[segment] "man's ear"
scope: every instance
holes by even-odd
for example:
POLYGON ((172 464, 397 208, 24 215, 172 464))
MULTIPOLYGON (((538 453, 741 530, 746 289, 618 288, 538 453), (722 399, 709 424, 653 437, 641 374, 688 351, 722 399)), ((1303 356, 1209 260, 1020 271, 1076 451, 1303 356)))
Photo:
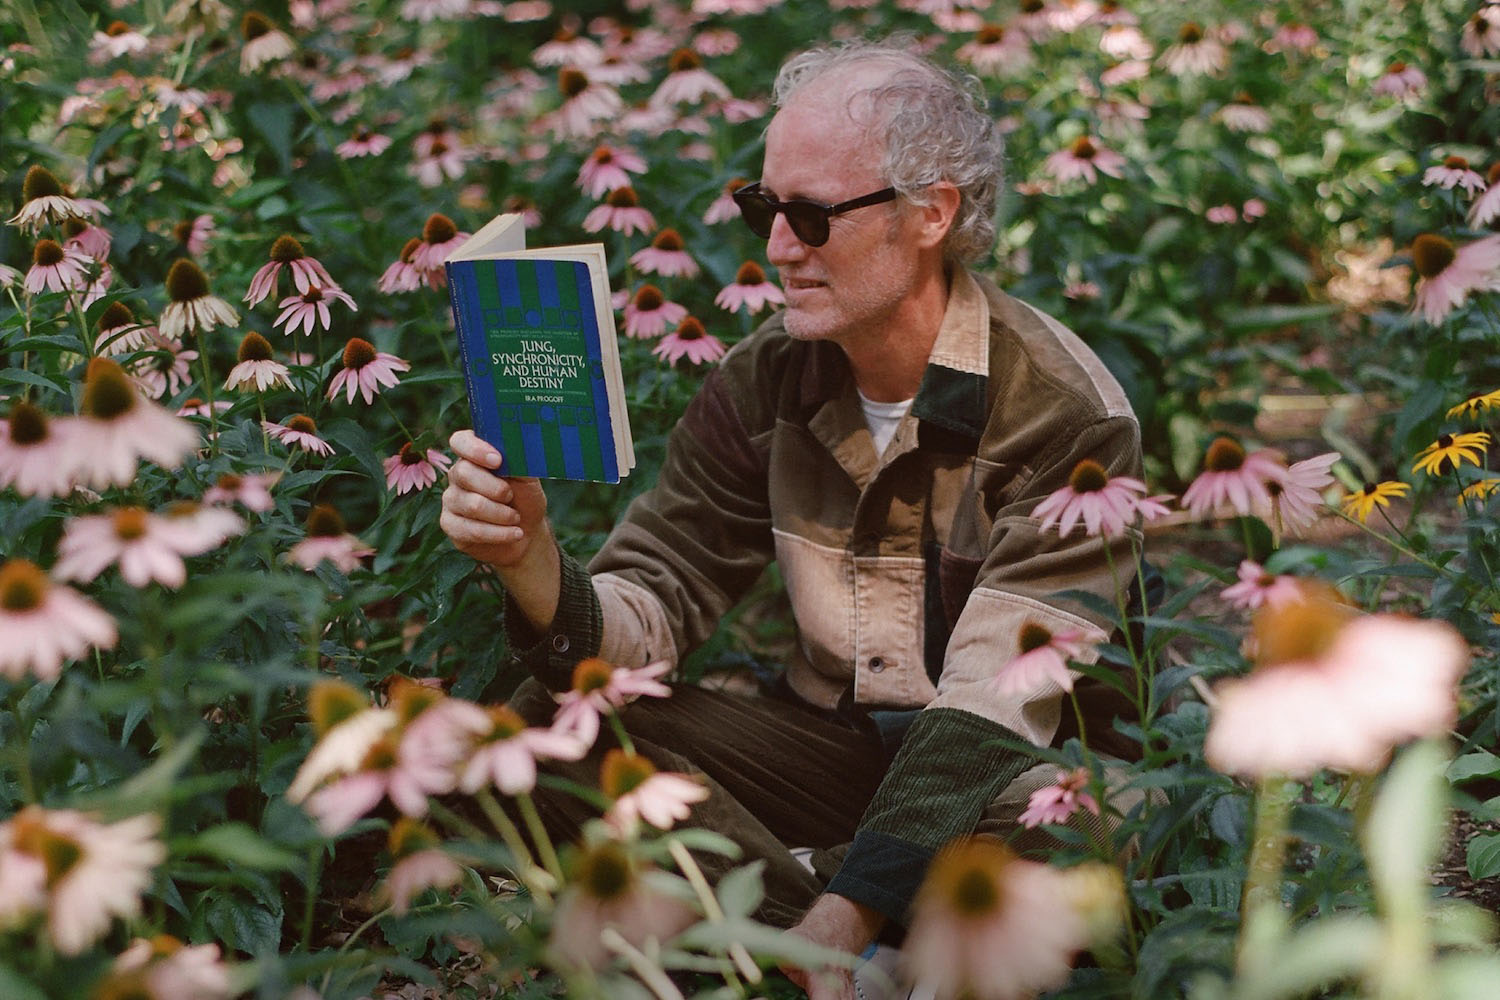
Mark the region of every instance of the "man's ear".
POLYGON ((923 248, 935 248, 941 244, 952 226, 961 200, 960 194, 955 185, 945 180, 933 184, 927 189, 928 203, 924 205, 913 205, 917 244, 923 248))

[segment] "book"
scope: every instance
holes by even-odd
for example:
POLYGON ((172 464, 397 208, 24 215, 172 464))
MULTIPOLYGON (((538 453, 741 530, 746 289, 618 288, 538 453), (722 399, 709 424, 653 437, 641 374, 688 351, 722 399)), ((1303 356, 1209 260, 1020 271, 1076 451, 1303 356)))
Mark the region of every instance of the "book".
POLYGON ((487 223, 447 258, 445 268, 474 430, 502 454, 501 475, 607 482, 617 482, 635 466, 604 248, 600 243, 527 249, 521 216, 505 213, 487 223))

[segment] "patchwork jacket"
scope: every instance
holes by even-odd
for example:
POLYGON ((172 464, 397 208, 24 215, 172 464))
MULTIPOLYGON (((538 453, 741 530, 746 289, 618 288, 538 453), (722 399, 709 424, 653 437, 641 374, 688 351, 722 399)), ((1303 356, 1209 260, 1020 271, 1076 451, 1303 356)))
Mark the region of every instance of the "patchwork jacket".
MULTIPOLYGON (((674 428, 658 484, 633 503, 587 570, 565 557, 560 606, 549 635, 537 637, 511 626, 523 663, 552 688, 566 688, 576 661, 592 654, 630 667, 665 658, 675 662, 704 640, 774 558, 796 617, 798 648, 785 677, 805 701, 835 711, 919 709, 829 889, 901 921, 933 854, 949 839, 972 830, 987 803, 1033 760, 1016 745, 1049 745, 1059 733, 1064 693, 1052 682, 1000 697, 991 680, 1018 652, 1018 631, 1029 622, 1056 631, 1109 626, 1065 591, 1083 591, 1114 600, 1113 565, 1126 583, 1135 570, 1127 539, 1108 555, 1101 539, 1039 531, 1029 511, 1064 484, 1080 459, 1093 458, 1112 476, 1140 474, 1140 431, 1120 387, 1092 351, 1060 323, 967 271, 958 271, 918 395, 883 456, 876 454, 845 355, 834 343, 793 340, 774 316, 726 355, 674 428)), ((1101 717, 1088 731, 1108 731, 1111 719, 1101 717)))

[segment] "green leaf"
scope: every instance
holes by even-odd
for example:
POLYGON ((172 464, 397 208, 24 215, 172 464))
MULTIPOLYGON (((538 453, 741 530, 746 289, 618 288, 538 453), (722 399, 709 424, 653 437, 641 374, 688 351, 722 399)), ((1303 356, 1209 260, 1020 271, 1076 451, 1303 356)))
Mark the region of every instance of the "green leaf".
POLYGON ((1447 769, 1447 777, 1450 783, 1455 785, 1478 778, 1492 778, 1500 775, 1500 756, 1482 750, 1458 756, 1447 769))
POLYGON ((1469 873, 1472 878, 1479 879, 1490 878, 1500 874, 1500 833, 1473 837, 1468 843, 1466 859, 1469 873))
POLYGON ((230 948, 258 956, 274 954, 279 948, 283 915, 279 903, 273 908, 266 905, 254 903, 232 894, 222 894, 211 897, 207 908, 206 921, 211 931, 230 948))
POLYGON ((45 389, 49 391, 68 395, 67 384, 65 380, 54 380, 24 369, 14 368, 7 368, 0 372, 0 385, 7 383, 14 383, 30 385, 45 389))
POLYGON ((857 956, 823 947, 775 928, 744 919, 730 919, 720 923, 701 923, 690 928, 675 940, 676 944, 692 948, 723 950, 734 944, 741 944, 757 956, 808 968, 831 966, 852 968, 861 961, 857 956))
POLYGON ((715 891, 720 904, 728 918, 748 917, 761 902, 764 894, 762 873, 766 863, 763 859, 733 870, 719 880, 715 891))
POLYGON ((248 115, 253 126, 261 135, 280 162, 283 172, 290 172, 293 118, 294 106, 288 103, 274 103, 263 102, 252 104, 248 110, 248 115))
POLYGON ((47 994, 33 982, 5 964, 0 964, 0 995, 10 1000, 48 1000, 47 994))
POLYGON ((79 804, 109 810, 119 815, 136 814, 155 807, 172 799, 182 773, 194 760, 206 736, 206 730, 200 726, 192 730, 169 750, 163 753, 148 767, 117 786, 96 791, 81 797, 79 804))
POLYGON ((1223 321, 1226 329, 1239 332, 1299 325, 1328 318, 1338 313, 1343 307, 1336 303, 1304 305, 1275 305, 1255 307, 1232 311, 1225 315, 1223 321))
POLYGON ((213 827, 190 839, 184 845, 184 853, 203 853, 230 864, 268 871, 287 871, 302 867, 304 861, 298 855, 274 845, 245 823, 232 822, 213 827))
POLYGON ((1424 912, 1428 889, 1427 868, 1440 847, 1445 823, 1447 783, 1442 779, 1446 755, 1436 741, 1421 741, 1402 752, 1389 771, 1366 822, 1362 837, 1376 895, 1388 915, 1402 914, 1409 920, 1424 912))

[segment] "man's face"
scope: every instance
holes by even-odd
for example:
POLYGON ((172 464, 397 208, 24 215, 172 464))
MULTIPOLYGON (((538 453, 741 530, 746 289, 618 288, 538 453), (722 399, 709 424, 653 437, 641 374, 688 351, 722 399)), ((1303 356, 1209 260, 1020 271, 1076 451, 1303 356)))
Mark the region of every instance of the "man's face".
MULTIPOLYGON (((862 340, 875 342, 916 283, 918 252, 905 237, 907 225, 895 202, 858 209, 830 219, 828 240, 822 247, 810 247, 794 235, 783 214, 776 216, 767 247, 768 261, 778 269, 786 297, 785 328, 795 339, 831 340, 849 349, 862 340)), ((832 204, 868 194, 887 186, 879 171, 884 150, 849 118, 841 92, 820 92, 800 95, 776 114, 767 132, 762 182, 766 192, 781 201, 799 197, 832 204)))

